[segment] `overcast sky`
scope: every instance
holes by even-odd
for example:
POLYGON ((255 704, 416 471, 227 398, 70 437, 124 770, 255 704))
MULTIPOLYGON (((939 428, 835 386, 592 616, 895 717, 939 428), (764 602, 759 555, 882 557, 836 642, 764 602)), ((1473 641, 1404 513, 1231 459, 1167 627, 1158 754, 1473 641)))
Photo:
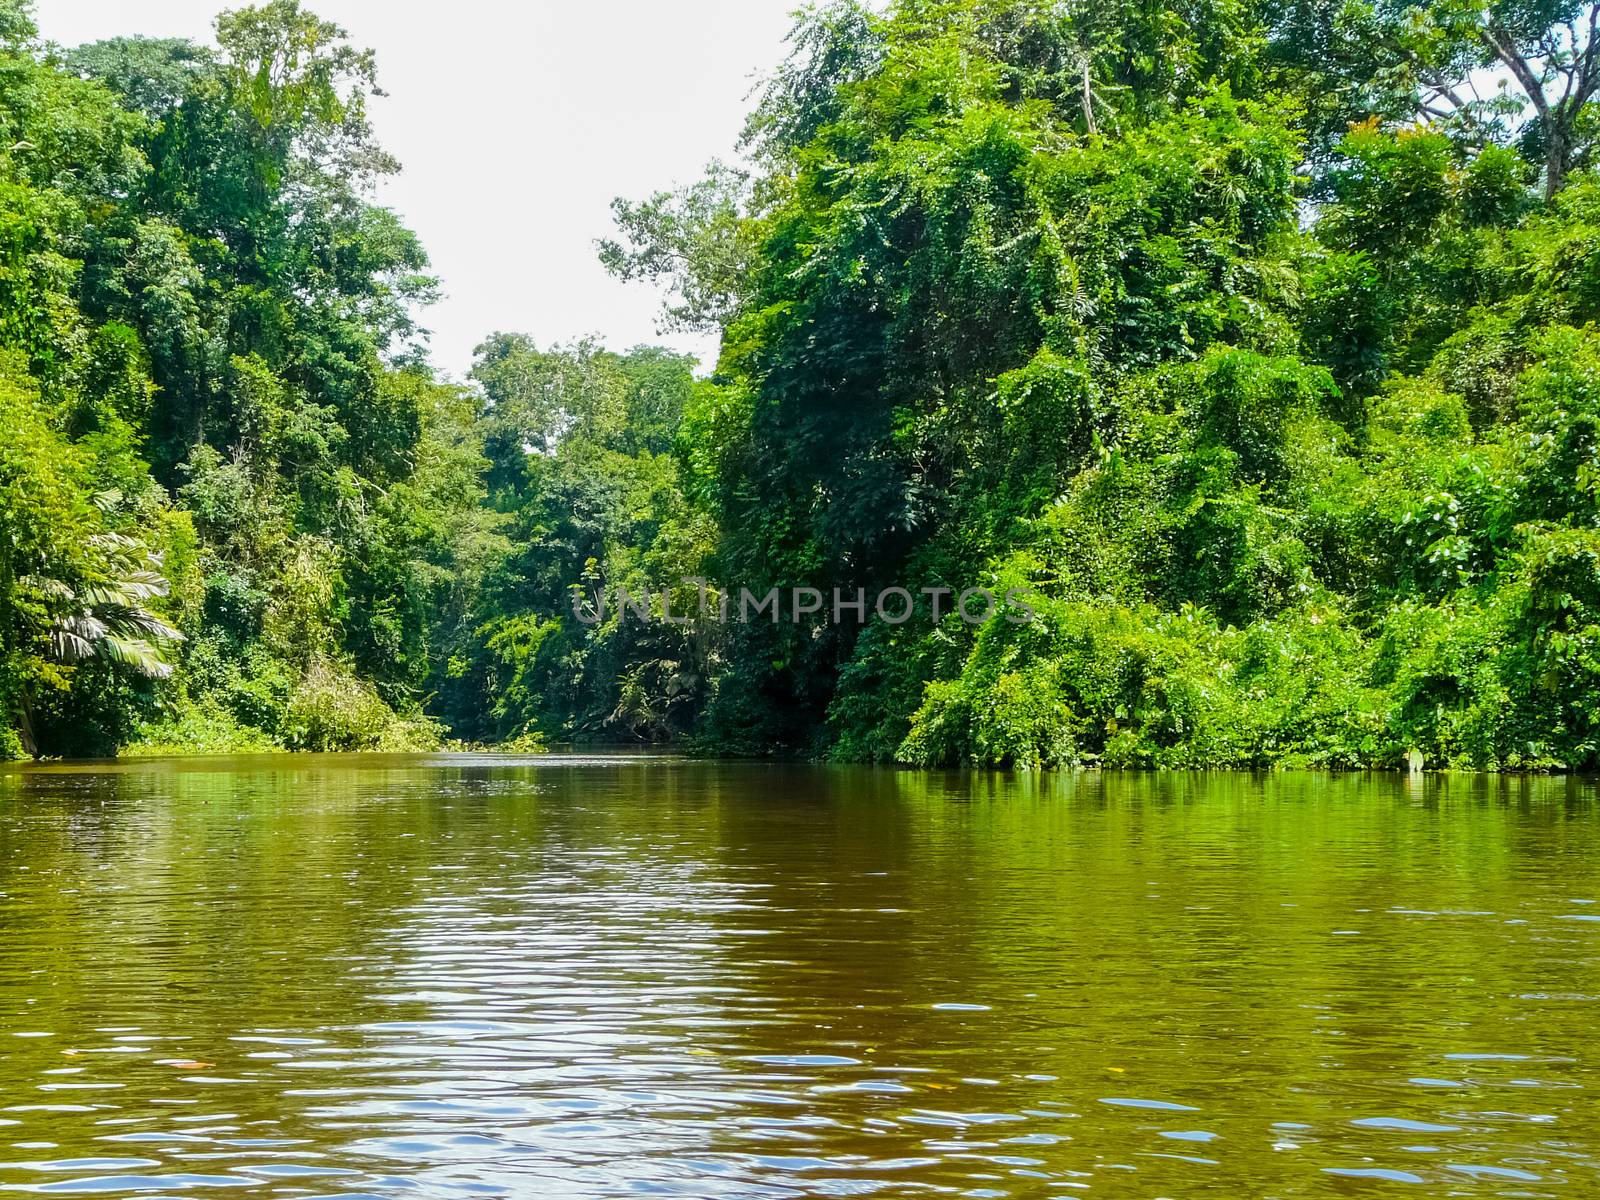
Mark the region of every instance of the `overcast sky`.
MULTIPOLYGON (((374 0, 309 0, 308 8, 350 30, 354 43, 377 50, 381 84, 390 96, 376 102, 373 117, 380 139, 406 168, 379 196, 420 233, 447 297, 424 315, 439 366, 464 375, 477 341, 495 329, 530 333, 543 345, 595 333, 616 350, 648 340, 710 357, 716 340, 655 333, 659 298, 647 286, 619 284, 597 264, 593 243, 611 231, 609 203, 613 196, 638 197, 694 178, 709 158, 731 157, 754 82, 779 62, 796 0, 374 0)), ((44 37, 69 46, 116 35, 185 36, 210 43, 212 16, 230 0, 39 0, 36 13, 44 37)))

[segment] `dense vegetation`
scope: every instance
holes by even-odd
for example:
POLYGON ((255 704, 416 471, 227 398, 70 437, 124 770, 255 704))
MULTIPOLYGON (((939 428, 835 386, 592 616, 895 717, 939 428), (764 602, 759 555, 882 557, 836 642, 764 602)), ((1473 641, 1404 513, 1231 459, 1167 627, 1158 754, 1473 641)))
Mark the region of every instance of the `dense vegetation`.
POLYGON ((1269 0, 902 0, 883 14, 848 0, 809 12, 747 126, 744 167, 714 166, 693 187, 615 206, 620 234, 600 255, 618 275, 669 284, 668 323, 722 331, 722 357, 708 380, 673 353, 488 337, 464 386, 433 374, 415 320, 432 289, 422 248, 369 191, 394 165, 373 142, 365 115, 375 64, 291 0, 220 17, 217 50, 132 38, 63 53, 41 45, 17 0, 0 0, 0 701, 0 753, 247 747, 328 748, 674 739, 719 752, 782 752, 921 763, 1392 766, 1413 749, 1434 763, 1513 768, 1600 766, 1600 180, 1588 171, 1600 120, 1600 3, 1269 0), (917 620, 646 621, 595 601, 621 587, 694 612, 701 577, 718 592, 906 588, 920 599, 917 620), (925 589, 1027 589, 1039 620, 967 623, 925 589))
POLYGON ((137 741, 190 747, 418 745, 438 737, 420 704, 461 588, 480 567, 494 522, 484 510, 471 398, 433 380, 414 346, 413 306, 431 290, 422 249, 393 216, 363 199, 374 179, 395 166, 371 141, 365 115, 374 65, 290 0, 220 18, 218 54, 181 42, 134 39, 97 44, 65 56, 38 46, 26 9, 9 0, 0 9, 0 466, 0 703, 8 717, 5 750, 100 754, 137 741))

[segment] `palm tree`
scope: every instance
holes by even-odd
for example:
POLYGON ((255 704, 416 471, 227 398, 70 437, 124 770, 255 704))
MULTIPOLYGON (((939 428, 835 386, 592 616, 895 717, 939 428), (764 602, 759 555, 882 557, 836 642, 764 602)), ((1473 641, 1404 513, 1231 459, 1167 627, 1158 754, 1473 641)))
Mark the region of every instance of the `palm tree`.
POLYGON ((100 560, 92 580, 76 588, 55 578, 29 577, 25 582, 44 598, 53 618, 48 631, 50 659, 66 665, 98 658, 122 666, 147 679, 166 679, 175 669, 164 657, 165 650, 183 641, 181 633, 145 607, 149 601, 168 595, 171 586, 159 572, 161 557, 122 534, 104 533, 89 538, 89 546, 100 560))
MULTIPOLYGON (((47 643, 46 658, 65 666, 99 660, 153 681, 169 678, 175 669, 167 656, 184 640, 180 632, 149 609, 149 603, 170 593, 170 585, 161 573, 162 557, 124 534, 105 532, 87 538, 80 579, 74 582, 38 575, 23 576, 18 582, 36 597, 48 623, 42 631, 47 643)), ((20 728, 24 749, 37 754, 28 696, 24 693, 20 728)), ((105 510, 120 498, 108 494, 95 497, 96 505, 105 510)))

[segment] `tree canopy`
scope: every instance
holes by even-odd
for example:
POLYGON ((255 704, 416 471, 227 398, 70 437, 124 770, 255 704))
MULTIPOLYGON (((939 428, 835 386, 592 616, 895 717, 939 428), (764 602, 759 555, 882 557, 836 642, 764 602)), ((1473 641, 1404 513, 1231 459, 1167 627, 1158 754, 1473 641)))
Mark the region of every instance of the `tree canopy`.
POLYGON ((722 355, 705 376, 674 352, 489 333, 459 383, 431 368, 421 321, 437 290, 421 243, 373 192, 398 166, 376 141, 367 112, 380 80, 374 55, 294 0, 275 0, 219 16, 215 48, 132 36, 65 51, 41 43, 24 4, 0 2, 0 754, 82 754, 161 749, 428 747, 450 737, 482 743, 673 741, 715 753, 792 753, 925 764, 1201 766, 1393 766, 1414 749, 1431 761, 1501 768, 1594 767, 1600 759, 1600 333, 1600 181, 1593 174, 1600 5, 1548 0, 1412 4, 1323 0, 899 0, 886 9, 840 0, 800 14, 785 63, 756 95, 736 161, 713 163, 688 187, 614 204, 617 232, 596 249, 612 272, 666 288, 665 327, 720 331, 722 355), (722 621, 701 615, 706 599, 795 588, 909 592, 915 620, 722 621), (938 601, 976 588, 1027 594, 1036 619, 968 621, 938 601), (615 599, 649 597, 650 620, 615 599))

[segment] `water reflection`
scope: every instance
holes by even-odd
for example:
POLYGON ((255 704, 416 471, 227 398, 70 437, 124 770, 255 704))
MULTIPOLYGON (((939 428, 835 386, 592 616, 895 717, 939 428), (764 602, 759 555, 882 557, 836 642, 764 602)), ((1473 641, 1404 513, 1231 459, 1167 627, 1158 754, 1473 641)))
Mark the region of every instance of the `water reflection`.
POLYGON ((1600 1001, 1600 838, 1593 788, 1579 781, 1228 775, 1011 777, 676 762, 272 758, 16 772, 0 777, 0 1190, 129 1194, 472 1196, 1335 1195, 1407 1186, 1418 1195, 1584 1196, 1600 1190, 1592 1030, 1600 1001))

